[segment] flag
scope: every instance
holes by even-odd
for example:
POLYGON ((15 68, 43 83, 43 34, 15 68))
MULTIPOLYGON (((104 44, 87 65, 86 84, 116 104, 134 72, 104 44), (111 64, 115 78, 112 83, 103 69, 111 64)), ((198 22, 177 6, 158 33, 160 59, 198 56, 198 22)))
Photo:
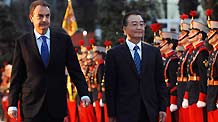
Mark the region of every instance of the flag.
POLYGON ((72 6, 71 0, 68 0, 68 4, 64 18, 62 25, 62 28, 71 36, 75 33, 78 28, 77 25, 76 20, 72 6))

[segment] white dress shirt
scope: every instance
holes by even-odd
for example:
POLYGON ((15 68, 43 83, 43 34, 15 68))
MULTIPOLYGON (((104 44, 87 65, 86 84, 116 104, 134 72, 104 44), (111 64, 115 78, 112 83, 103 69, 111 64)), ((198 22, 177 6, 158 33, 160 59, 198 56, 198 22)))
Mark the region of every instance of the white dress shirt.
POLYGON ((34 32, 36 40, 37 46, 39 50, 40 55, 41 53, 41 48, 42 42, 43 40, 39 37, 43 36, 46 36, 46 41, 48 46, 49 54, 50 52, 50 29, 48 29, 48 31, 43 35, 39 34, 34 28, 34 32))
POLYGON ((126 42, 128 46, 131 53, 133 60, 134 58, 134 51, 135 53, 134 48, 136 45, 140 48, 137 50, 137 51, 140 57, 141 60, 142 58, 142 50, 141 43, 143 42, 139 41, 139 43, 135 44, 131 42, 127 39, 126 38, 126 42))

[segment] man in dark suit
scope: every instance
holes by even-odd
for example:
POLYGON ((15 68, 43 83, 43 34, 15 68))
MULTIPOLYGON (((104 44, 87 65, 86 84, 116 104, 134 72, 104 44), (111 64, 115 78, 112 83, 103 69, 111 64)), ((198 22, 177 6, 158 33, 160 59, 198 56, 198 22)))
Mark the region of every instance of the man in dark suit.
POLYGON ((127 36, 126 42, 109 50, 106 57, 105 88, 106 86, 106 102, 108 106, 108 113, 110 122, 157 122, 159 114, 159 121, 164 122, 166 114, 165 112, 166 106, 166 97, 167 99, 166 85, 164 81, 163 68, 162 58, 159 50, 156 48, 147 44, 143 43, 142 40, 144 33, 145 24, 140 13, 132 11, 126 14, 123 19, 123 28, 124 32, 127 36))
POLYGON ((17 117, 17 104, 20 99, 21 115, 24 122, 68 122, 67 111, 67 98, 66 96, 67 92, 65 74, 65 67, 66 67, 73 82, 77 88, 78 92, 81 97, 81 101, 87 106, 90 102, 90 98, 88 96, 88 90, 86 82, 78 61, 77 56, 72 45, 70 36, 64 33, 59 30, 54 30, 49 28, 50 24, 50 11, 49 6, 46 2, 41 0, 38 0, 31 3, 29 17, 34 27, 33 31, 24 35, 16 41, 16 45, 15 50, 13 64, 12 75, 10 87, 9 100, 9 104, 8 113, 10 117, 15 118, 17 117))

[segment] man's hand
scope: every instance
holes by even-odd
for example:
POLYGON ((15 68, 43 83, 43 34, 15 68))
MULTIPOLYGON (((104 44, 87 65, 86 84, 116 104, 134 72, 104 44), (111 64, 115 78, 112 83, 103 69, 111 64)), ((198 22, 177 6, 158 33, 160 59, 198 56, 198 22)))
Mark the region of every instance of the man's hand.
POLYGON ((183 99, 182 106, 184 108, 188 108, 188 99, 183 99))
POLYGON ((177 110, 178 109, 177 105, 173 104, 171 104, 170 107, 170 111, 173 112, 177 110))
POLYGON ((89 97, 87 96, 83 96, 81 99, 81 100, 83 107, 88 107, 90 105, 91 101, 89 97))
POLYGON ((12 119, 16 119, 17 121, 17 110, 12 110, 8 109, 8 114, 12 119))
POLYGON ((116 122, 116 118, 114 117, 109 117, 109 122, 116 122))
POLYGON ((216 105, 217 109, 218 107, 218 102, 216 105))
POLYGON ((162 111, 160 111, 159 114, 159 122, 165 122, 166 116, 166 112, 162 111))
POLYGON ((65 115, 64 120, 63 122, 69 122, 69 118, 70 117, 66 116, 65 115))
POLYGON ((206 106, 206 103, 202 101, 198 101, 197 103, 197 107, 200 108, 202 108, 206 106))

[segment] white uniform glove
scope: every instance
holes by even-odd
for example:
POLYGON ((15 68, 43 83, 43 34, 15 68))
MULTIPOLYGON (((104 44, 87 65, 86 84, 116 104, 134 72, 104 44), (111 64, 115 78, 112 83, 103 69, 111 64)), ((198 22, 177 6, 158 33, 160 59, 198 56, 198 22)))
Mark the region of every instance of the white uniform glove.
POLYGON ((17 115, 18 117, 17 112, 17 107, 8 107, 8 115, 12 118, 17 120, 17 115))
POLYGON ((89 97, 87 96, 83 96, 82 95, 81 100, 83 107, 88 107, 90 105, 91 101, 89 97))
POLYGON ((216 104, 217 109, 218 108, 218 104, 216 104))
POLYGON ((104 104, 102 99, 100 99, 100 106, 103 107, 104 107, 104 104))
POLYGON ((2 99, 3 103, 5 101, 8 101, 8 96, 3 96, 2 99))
POLYGON ((93 107, 96 107, 96 103, 94 101, 93 103, 93 107))
POLYGON ((200 108, 202 108, 206 106, 206 103, 202 101, 198 101, 197 103, 197 107, 200 108))
POLYGON ((177 105, 173 104, 171 104, 170 107, 170 111, 173 112, 177 110, 178 109, 177 105))
POLYGON ((184 108, 188 108, 188 99, 183 99, 182 106, 184 108))

